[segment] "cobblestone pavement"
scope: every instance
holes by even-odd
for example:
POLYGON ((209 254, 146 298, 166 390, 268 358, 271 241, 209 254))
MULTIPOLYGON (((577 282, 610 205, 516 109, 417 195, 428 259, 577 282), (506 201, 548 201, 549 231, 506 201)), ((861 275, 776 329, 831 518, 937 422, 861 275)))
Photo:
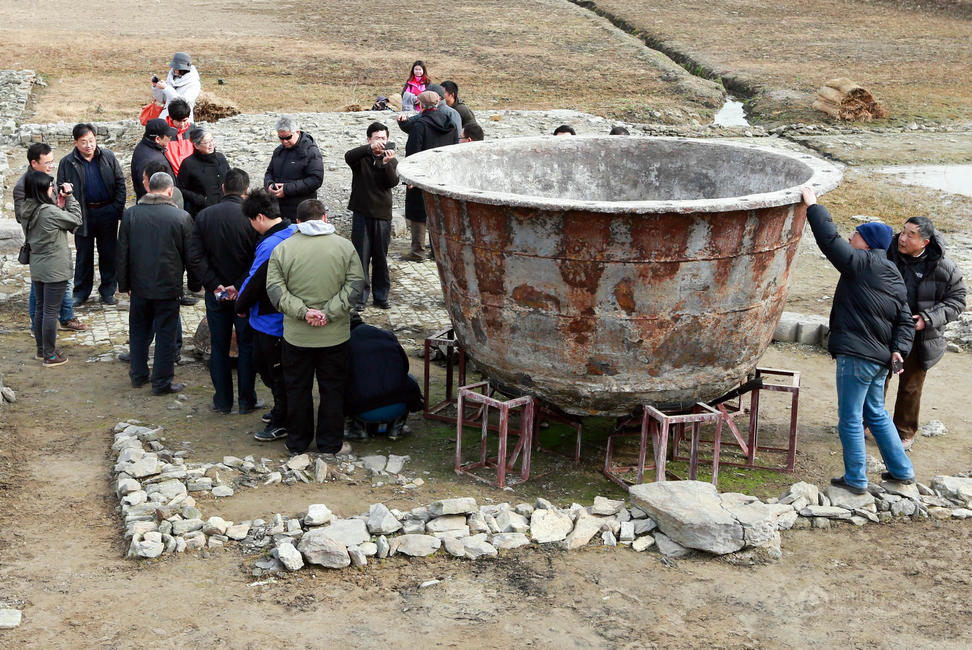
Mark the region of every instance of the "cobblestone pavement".
MULTIPOLYGON (((393 242, 389 257, 392 286, 389 298, 390 310, 379 309, 370 304, 362 314, 364 321, 396 332, 406 347, 417 346, 426 335, 449 328, 450 322, 444 304, 435 263, 431 260, 421 263, 401 261, 399 257, 408 247, 404 240, 393 242)), ((118 304, 114 306, 101 304, 96 297, 75 309, 76 315, 90 327, 85 332, 59 331, 58 339, 77 345, 88 346, 110 346, 115 350, 104 355, 106 360, 117 352, 128 349, 128 301, 126 296, 117 293, 118 304)), ((20 265, 12 254, 0 258, 0 301, 29 295, 29 280, 28 266, 20 265)), ((181 307, 184 340, 189 343, 205 314, 204 302, 200 300, 196 305, 181 307)), ((28 315, 24 313, 24 332, 27 333, 28 315)), ((92 360, 98 360, 101 355, 96 355, 92 360)), ((95 285, 99 281, 96 272, 95 285)))

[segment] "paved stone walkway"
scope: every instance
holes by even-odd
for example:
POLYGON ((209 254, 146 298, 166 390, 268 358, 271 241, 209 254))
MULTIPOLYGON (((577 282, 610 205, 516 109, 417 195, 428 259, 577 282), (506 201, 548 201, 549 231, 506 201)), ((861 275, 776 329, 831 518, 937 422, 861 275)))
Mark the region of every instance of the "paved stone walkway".
MULTIPOLYGON (((404 241, 393 242, 393 250, 389 252, 392 287, 389 298, 391 310, 379 309, 370 304, 362 315, 366 322, 395 331, 406 347, 419 344, 426 335, 448 328, 451 324, 444 305, 435 263, 431 260, 420 263, 401 261, 399 249, 403 252, 408 248, 404 241)), ((118 351, 126 350, 128 345, 128 301, 126 296, 117 293, 118 304, 114 306, 102 305, 96 297, 75 309, 76 315, 90 327, 86 332, 59 331, 58 338, 76 345, 91 346, 111 346, 115 352, 105 354, 106 358, 118 351)), ((18 297, 26 298, 29 293, 29 275, 27 266, 20 265, 12 254, 0 258, 0 301, 18 297)), ((190 342, 200 322, 205 316, 205 303, 201 300, 196 305, 181 307, 184 340, 190 342)), ((27 314, 24 314, 24 330, 27 334, 27 314)))

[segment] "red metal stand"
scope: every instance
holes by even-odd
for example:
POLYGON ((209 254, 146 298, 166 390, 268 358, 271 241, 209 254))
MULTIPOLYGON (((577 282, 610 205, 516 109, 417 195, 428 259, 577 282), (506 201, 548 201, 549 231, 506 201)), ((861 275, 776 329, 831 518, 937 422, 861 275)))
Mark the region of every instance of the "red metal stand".
POLYGON ((497 472, 495 486, 502 488, 506 486, 506 473, 512 471, 517 459, 522 451, 521 469, 519 483, 529 479, 534 422, 534 397, 527 396, 506 400, 500 400, 491 396, 492 392, 489 382, 483 381, 459 388, 457 402, 455 471, 489 483, 472 471, 484 467, 495 467, 497 472), (479 461, 462 464, 462 437, 464 425, 463 413, 467 402, 482 405, 479 418, 481 432, 479 461), (490 408, 495 408, 499 411, 498 440, 497 457, 493 459, 488 457, 487 444, 490 408), (510 411, 517 408, 522 408, 520 415, 520 430, 514 433, 519 437, 507 461, 510 411))
POLYGON ((425 399, 424 418, 446 422, 451 424, 456 422, 456 418, 442 412, 457 401, 454 391, 456 384, 453 363, 453 359, 457 356, 458 366, 458 385, 463 386, 466 381, 466 358, 465 351, 455 338, 454 329, 450 328, 425 339, 424 350, 424 393, 425 399), (443 400, 435 404, 431 404, 430 389, 430 368, 432 346, 444 346, 446 350, 446 392, 443 400))
MULTIPOLYGON (((757 368, 753 378, 764 378, 775 377, 788 378, 788 383, 764 383, 750 392, 748 436, 744 439, 733 420, 734 416, 742 412, 741 401, 732 409, 726 409, 722 404, 717 407, 726 412, 726 421, 735 440, 728 440, 725 444, 739 448, 745 457, 745 462, 722 462, 723 465, 756 469, 766 469, 778 471, 794 471, 798 429, 799 394, 800 386, 800 371, 769 368, 757 368), (790 415, 790 422, 787 447, 759 445, 760 395, 761 391, 786 392, 791 394, 790 415), (782 465, 768 465, 755 463, 757 452, 786 452, 786 462, 782 465)), ((673 460, 685 460, 690 458, 678 454, 683 437, 678 430, 673 437, 673 460)))
POLYGON ((645 469, 654 470, 656 481, 664 481, 667 477, 668 440, 670 432, 676 430, 684 434, 685 425, 692 424, 692 451, 688 476, 693 480, 697 477, 698 459, 698 449, 702 424, 715 424, 712 482, 717 485, 722 426, 726 419, 725 410, 719 410, 698 402, 688 413, 665 413, 650 406, 645 406, 640 419, 640 428, 635 425, 636 419, 632 418, 620 423, 608 438, 603 474, 626 490, 634 483, 625 479, 621 474, 637 471, 637 484, 643 483, 645 469), (613 460, 615 441, 624 437, 639 437, 638 465, 616 465, 613 460), (652 465, 646 465, 647 447, 649 434, 651 436, 654 461, 652 465))

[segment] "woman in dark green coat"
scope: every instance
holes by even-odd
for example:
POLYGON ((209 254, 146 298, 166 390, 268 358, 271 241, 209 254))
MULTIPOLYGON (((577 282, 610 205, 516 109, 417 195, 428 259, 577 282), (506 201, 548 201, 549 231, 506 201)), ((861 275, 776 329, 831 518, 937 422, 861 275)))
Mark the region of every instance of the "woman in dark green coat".
POLYGON ((69 278, 73 275, 68 237, 82 222, 82 215, 80 206, 74 197, 72 185, 66 182, 56 191, 51 175, 38 171, 31 171, 25 178, 25 199, 22 221, 26 241, 30 246, 30 272, 36 299, 34 319, 37 356, 47 368, 67 363, 67 358, 55 347, 58 322, 58 313, 69 278))

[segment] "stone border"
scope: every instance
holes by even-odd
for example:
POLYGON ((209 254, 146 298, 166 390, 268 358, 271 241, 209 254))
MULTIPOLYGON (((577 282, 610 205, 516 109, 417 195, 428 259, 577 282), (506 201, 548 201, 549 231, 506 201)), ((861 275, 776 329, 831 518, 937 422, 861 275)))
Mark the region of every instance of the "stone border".
POLYGON ((665 556, 684 557, 698 551, 730 556, 732 562, 764 561, 781 557, 781 531, 796 528, 827 528, 840 523, 859 525, 898 518, 972 518, 972 478, 936 476, 930 487, 889 482, 870 486, 869 494, 856 495, 833 485, 823 490, 804 482, 795 483, 781 498, 765 500, 736 493, 719 494, 713 485, 696 481, 649 483, 631 488, 632 505, 598 496, 588 508, 576 503, 561 509, 541 497, 529 503, 478 505, 472 497, 445 499, 404 512, 376 503, 359 515, 340 519, 324 504, 312 504, 296 517, 277 514, 268 522, 258 519, 236 523, 213 517, 204 520, 191 493, 209 492, 216 498, 234 495, 229 479, 234 476, 237 489, 281 482, 347 480, 358 467, 368 471, 376 488, 392 480, 406 488, 422 487, 422 479, 409 479, 401 475, 407 456, 337 457, 333 467, 320 455, 301 454, 270 470, 271 459, 224 457, 221 463, 186 463, 187 452, 166 450, 162 429, 121 421, 114 427, 114 484, 124 522, 129 557, 154 558, 164 554, 219 548, 236 541, 243 552, 269 554, 255 563, 256 571, 296 571, 308 564, 331 568, 367 565, 369 557, 382 559, 396 555, 425 558, 443 547, 448 555, 469 559, 497 557, 498 552, 536 544, 572 550, 587 546, 596 536, 604 546, 626 545, 639 552, 654 546, 665 556))

